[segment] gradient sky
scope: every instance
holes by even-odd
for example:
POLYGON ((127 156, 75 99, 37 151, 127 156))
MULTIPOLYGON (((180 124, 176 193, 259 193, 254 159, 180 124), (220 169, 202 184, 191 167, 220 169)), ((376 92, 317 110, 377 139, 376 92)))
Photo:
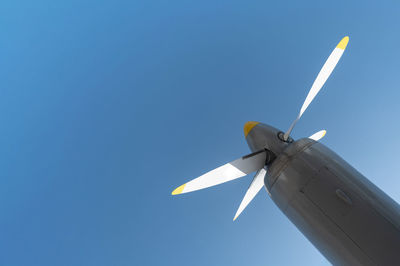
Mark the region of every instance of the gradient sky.
POLYGON ((329 131, 322 142, 334 150, 398 202, 400 198, 399 130, 400 98, 400 6, 398 1, 364 1, 356 3, 349 1, 168 1, 164 0, 132 1, 12 1, 0 2, 0 170, 0 265, 76 266, 129 265, 329 265, 325 259, 280 211, 263 190, 236 221, 232 219, 251 180, 250 176, 213 188, 173 197, 169 194, 175 187, 220 165, 250 152, 243 136, 243 124, 250 120, 261 121, 286 131, 296 115, 324 61, 343 36, 350 35, 350 41, 346 51, 333 74, 293 131, 293 138, 306 137, 321 129, 329 131))

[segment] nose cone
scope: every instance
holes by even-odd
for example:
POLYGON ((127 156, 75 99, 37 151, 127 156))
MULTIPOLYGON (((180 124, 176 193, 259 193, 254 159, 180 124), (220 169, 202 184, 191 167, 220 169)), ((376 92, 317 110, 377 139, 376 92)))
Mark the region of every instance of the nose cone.
POLYGON ((261 149, 266 148, 270 150, 277 155, 278 155, 287 147, 288 143, 281 140, 278 135, 281 131, 269 125, 258 122, 253 121, 245 122, 244 129, 244 134, 249 147, 253 152, 261 149))
POLYGON ((244 134, 246 138, 247 136, 254 127, 258 124, 259 124, 259 122, 251 121, 247 122, 246 122, 244 126, 244 134))

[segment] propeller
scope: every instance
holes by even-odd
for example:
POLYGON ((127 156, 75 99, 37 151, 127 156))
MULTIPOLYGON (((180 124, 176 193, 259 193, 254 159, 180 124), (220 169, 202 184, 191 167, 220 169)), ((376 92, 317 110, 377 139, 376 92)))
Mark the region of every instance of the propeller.
POLYGON ((191 192, 213 186, 236 179, 258 170, 264 167, 268 158, 272 158, 269 150, 262 150, 258 151, 240 158, 217 168, 204 174, 199 177, 192 180, 180 186, 173 191, 171 195, 174 195, 191 192))
POLYGON ((339 43, 332 52, 325 63, 320 71, 309 92, 302 106, 298 115, 284 135, 284 141, 288 140, 288 138, 295 125, 301 117, 304 112, 321 89, 339 61, 347 45, 349 40, 349 36, 345 36, 339 43))
MULTIPOLYGON (((253 199, 262 188, 264 185, 264 179, 267 172, 268 171, 264 168, 260 168, 262 169, 258 170, 251 183, 238 209, 233 219, 234 222, 242 212, 253 199)), ((324 137, 326 133, 326 130, 322 130, 315 133, 308 138, 318 141, 324 137)))
MULTIPOLYGON (((245 176, 250 173, 257 171, 257 172, 237 210, 233 220, 236 220, 237 218, 254 198, 264 185, 264 179, 267 173, 266 167, 273 161, 276 155, 268 149, 263 149, 242 157, 219 167, 200 176, 180 186, 173 191, 171 195, 186 193, 210 187, 245 176)), ((310 104, 321 89, 331 74, 341 57, 349 41, 349 37, 345 36, 339 43, 330 55, 317 76, 302 106, 298 115, 282 138, 287 141, 291 132, 296 124, 310 104)), ((317 142, 325 136, 327 130, 321 130, 308 137, 317 142)), ((259 123, 257 122, 251 122, 249 127, 245 127, 245 136, 259 123)))
MULTIPOLYGON (((268 171, 264 168, 260 168, 262 169, 258 170, 251 183, 233 219, 234 222, 242 212, 253 199, 262 188, 264 185, 264 179, 268 171)), ((308 138, 318 141, 324 137, 326 133, 326 130, 322 130, 315 133, 308 138)))
POLYGON ((237 218, 247 206, 253 199, 262 188, 264 185, 264 178, 266 174, 266 170, 263 168, 259 170, 258 170, 244 197, 234 217, 233 221, 235 221, 237 218))

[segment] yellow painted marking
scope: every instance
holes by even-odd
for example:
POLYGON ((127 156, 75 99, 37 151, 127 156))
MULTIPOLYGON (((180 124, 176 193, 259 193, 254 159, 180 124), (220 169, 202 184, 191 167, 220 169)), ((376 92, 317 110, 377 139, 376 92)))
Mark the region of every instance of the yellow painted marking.
POLYGON ((251 121, 247 122, 246 122, 244 126, 244 134, 246 138, 247 136, 252 129, 258 124, 259 124, 259 122, 251 121))
POLYGON ((345 50, 347 45, 349 41, 349 37, 347 36, 345 37, 341 40, 337 46, 337 48, 339 48, 343 50, 345 50))
POLYGON ((174 195, 181 194, 186 184, 186 183, 182 185, 175 189, 172 193, 172 195, 174 195))
POLYGON ((323 134, 321 138, 321 139, 326 135, 327 131, 325 129, 323 133, 323 134))
POLYGON ((234 222, 236 220, 238 216, 235 216, 233 219, 234 222))

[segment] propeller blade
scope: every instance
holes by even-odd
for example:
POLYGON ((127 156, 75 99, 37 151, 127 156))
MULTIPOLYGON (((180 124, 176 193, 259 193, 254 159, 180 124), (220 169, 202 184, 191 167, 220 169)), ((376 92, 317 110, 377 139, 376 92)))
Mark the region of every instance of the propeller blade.
POLYGON ((258 193, 264 185, 264 178, 266 174, 266 170, 263 168, 257 172, 244 197, 237 211, 233 220, 234 222, 237 218, 258 193))
POLYGON ((309 138, 314 140, 317 141, 318 141, 324 137, 326 133, 326 130, 323 130, 319 131, 310 136, 309 138))
POLYGON ((284 139, 287 140, 292 130, 297 122, 315 97, 323 86, 326 81, 329 77, 340 59, 347 45, 349 40, 348 36, 343 38, 332 52, 325 63, 320 71, 309 92, 303 104, 297 117, 293 122, 288 130, 284 135, 284 139))
POLYGON ((173 191, 171 195, 174 195, 191 192, 220 184, 229 181, 242 177, 250 173, 258 170, 264 167, 266 163, 267 155, 267 150, 262 150, 242 157, 238 159, 217 168, 207 173, 180 186, 173 191))

